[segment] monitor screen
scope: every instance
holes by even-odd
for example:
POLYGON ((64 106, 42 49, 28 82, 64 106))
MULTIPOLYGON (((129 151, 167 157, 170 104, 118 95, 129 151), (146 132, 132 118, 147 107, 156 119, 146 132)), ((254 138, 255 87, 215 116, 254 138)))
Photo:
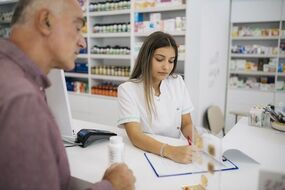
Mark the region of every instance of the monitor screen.
POLYGON ((65 79, 63 70, 59 69, 52 69, 48 75, 48 77, 51 83, 51 86, 47 89, 46 90, 46 96, 48 105, 52 112, 54 116, 60 130, 62 136, 65 137, 69 137, 73 136, 72 123, 71 111, 68 98, 65 79))

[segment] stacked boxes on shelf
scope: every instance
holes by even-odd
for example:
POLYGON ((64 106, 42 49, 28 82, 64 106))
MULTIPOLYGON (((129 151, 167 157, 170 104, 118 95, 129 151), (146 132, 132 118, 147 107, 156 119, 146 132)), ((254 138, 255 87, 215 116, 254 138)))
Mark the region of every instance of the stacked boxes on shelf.
POLYGON ((101 46, 94 45, 91 49, 91 53, 94 54, 105 54, 114 55, 112 54, 119 55, 129 55, 130 53, 130 48, 128 47, 118 46, 114 46, 112 47, 108 45, 104 47, 99 47, 101 46))
POLYGON ((116 97, 117 95, 117 89, 118 85, 111 83, 105 82, 103 82, 99 84, 92 87, 91 92, 91 93, 96 95, 111 96, 116 97))
POLYGON ((131 28, 130 27, 130 22, 126 22, 128 23, 115 23, 99 24, 94 24, 93 27, 93 33, 113 33, 126 32, 130 32, 131 28))
POLYGON ((177 73, 183 76, 184 74, 185 50, 186 21, 186 1, 178 0, 150 0, 146 1, 140 0, 136 0, 134 4, 134 32, 135 38, 134 51, 134 57, 136 57, 143 42, 146 36, 155 31, 162 31, 171 34, 175 39, 179 47, 178 58, 177 73))
MULTIPOLYGON (((230 72, 229 85, 230 88, 234 88, 249 89, 273 92, 277 89, 275 85, 277 82, 278 74, 277 69, 282 53, 281 53, 285 46, 282 42, 278 45, 280 37, 280 29, 281 22, 277 21, 271 22, 264 22, 242 23, 233 23, 231 33, 231 45, 229 65, 230 72)), ((285 83, 282 80, 277 83, 285 83)))
POLYGON ((89 11, 92 12, 109 11, 114 11, 119 10, 130 9, 131 5, 131 4, 130 0, 111 0, 113 1, 108 0, 107 1, 97 2, 91 2, 89 6, 89 11))
POLYGON ((250 77, 237 76, 233 75, 229 80, 229 86, 232 88, 250 89, 254 90, 269 91, 274 91, 275 87, 274 82, 274 77, 265 77, 267 76, 254 77, 250 76, 250 77))
POLYGON ((101 75, 118 76, 129 77, 130 75, 130 68, 128 65, 127 67, 123 66, 95 66, 91 68, 91 73, 97 75, 101 75))
POLYGON ((86 81, 81 80, 83 81, 81 81, 77 79, 66 77, 66 80, 67 90, 72 92, 79 93, 88 93, 88 82, 86 81))
POLYGON ((235 71, 253 71, 270 72, 274 74, 274 73, 276 70, 277 59, 275 58, 258 58, 257 61, 242 59, 234 59, 230 60, 230 70, 234 72, 235 71))
MULTIPOLYGON (((152 6, 148 6, 149 4, 142 3, 138 2, 135 3, 135 9, 136 7, 137 11, 135 14, 135 32, 140 33, 147 33, 159 30, 171 33, 174 32, 185 31, 186 29, 186 19, 185 15, 177 16, 171 16, 170 18, 166 17, 163 13, 160 13, 154 9, 163 10, 161 7, 164 7, 166 11, 167 9, 168 8, 173 9, 173 5, 163 2, 157 3, 159 2, 154 1, 151 5, 152 6), (149 15, 143 14, 146 13, 149 12, 149 15), (155 10, 152 12, 150 11, 155 10)), ((186 3, 178 2, 177 1, 174 7, 177 6, 177 10, 182 9, 185 4, 186 3)))
POLYGON ((88 74, 88 66, 87 62, 85 62, 77 60, 75 63, 75 66, 73 70, 67 72, 81 73, 85 73, 88 74))
POLYGON ((269 27, 262 27, 246 25, 234 25, 232 28, 232 35, 233 39, 235 37, 277 37, 278 39, 279 35, 279 28, 277 27, 267 28, 269 27))

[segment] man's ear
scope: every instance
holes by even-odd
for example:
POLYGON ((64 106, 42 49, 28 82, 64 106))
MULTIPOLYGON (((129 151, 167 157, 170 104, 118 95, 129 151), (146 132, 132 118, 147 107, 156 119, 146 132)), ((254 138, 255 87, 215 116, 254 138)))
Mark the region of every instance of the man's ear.
POLYGON ((36 15, 35 22, 35 26, 39 32, 43 35, 49 35, 51 32, 52 25, 51 22, 52 16, 49 10, 47 9, 41 9, 41 11, 40 9, 36 15))

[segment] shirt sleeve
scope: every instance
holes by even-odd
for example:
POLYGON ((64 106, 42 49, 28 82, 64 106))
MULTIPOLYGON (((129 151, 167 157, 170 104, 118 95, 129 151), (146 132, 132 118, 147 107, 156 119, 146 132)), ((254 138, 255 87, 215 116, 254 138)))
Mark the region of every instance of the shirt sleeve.
POLYGON ((134 99, 135 95, 132 96, 131 93, 134 93, 135 89, 132 89, 131 87, 124 84, 123 84, 118 87, 118 94, 119 112, 119 118, 117 123, 119 127, 120 126, 125 123, 132 122, 140 122, 140 118, 139 111, 137 107, 137 105, 134 99))
POLYGON ((100 182, 95 183, 92 187, 91 187, 86 190, 115 190, 110 182, 106 180, 103 180, 100 182))
POLYGON ((190 97, 189 93, 184 81, 180 75, 179 77, 179 81, 182 88, 182 94, 183 92, 182 98, 183 100, 182 115, 189 113, 191 113, 194 109, 193 104, 190 97))
POLYGON ((54 122, 51 118, 46 105, 43 99, 36 95, 29 94, 13 98, 10 102, 2 104, 0 108, 0 121, 1 125, 0 138, 0 166, 1 170, 0 181, 0 189, 16 189, 20 190, 29 189, 45 190, 49 189, 58 190, 62 189, 68 185, 69 173, 69 168, 63 146, 54 122))

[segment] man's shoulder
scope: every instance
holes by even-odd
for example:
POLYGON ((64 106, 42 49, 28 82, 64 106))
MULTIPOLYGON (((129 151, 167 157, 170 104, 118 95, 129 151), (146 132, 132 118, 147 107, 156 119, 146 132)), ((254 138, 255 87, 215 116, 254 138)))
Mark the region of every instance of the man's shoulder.
POLYGON ((1 92, 0 96, 2 100, 6 100, 16 98, 14 97, 29 96, 35 96, 38 94, 35 87, 31 81, 27 78, 23 72, 19 71, 10 71, 10 69, 5 68, 1 68, 1 65, 0 68, 0 84, 1 92))

